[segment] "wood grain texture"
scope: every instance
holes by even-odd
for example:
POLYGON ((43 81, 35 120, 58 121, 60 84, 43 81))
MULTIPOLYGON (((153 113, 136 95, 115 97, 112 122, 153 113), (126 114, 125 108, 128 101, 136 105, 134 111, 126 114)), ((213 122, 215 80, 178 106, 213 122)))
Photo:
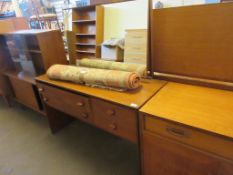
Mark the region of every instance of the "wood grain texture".
POLYGON ((177 141, 190 146, 204 151, 225 159, 232 160, 233 160, 233 140, 228 138, 223 137, 207 132, 203 132, 205 131, 195 129, 189 126, 187 126, 166 120, 161 119, 147 114, 148 115, 141 115, 143 119, 142 122, 143 122, 143 126, 142 130, 143 130, 148 133, 155 134, 177 141))
POLYGON ((211 156, 200 151, 193 149, 192 148, 174 141, 158 136, 144 133, 142 138, 144 155, 143 156, 144 166, 143 170, 143 175, 233 175, 233 164, 211 156))
POLYGON ((87 95, 98 98, 106 100, 110 102, 113 102, 118 104, 136 109, 138 109, 157 92, 167 83, 165 81, 155 80, 142 80, 142 85, 139 89, 125 92, 118 92, 99 88, 95 88, 89 87, 82 85, 62 81, 58 81, 50 80, 47 75, 43 75, 36 78, 37 81, 40 82, 55 86, 61 88, 74 92, 81 94, 87 95), (130 104, 134 104, 138 105, 135 107, 130 104))
POLYGON ((36 96, 34 92, 33 84, 25 80, 21 79, 16 75, 11 74, 10 76, 8 73, 9 80, 10 78, 11 86, 12 84, 14 94, 17 101, 30 108, 31 108, 36 111, 40 111, 40 108, 38 104, 36 96))
POLYGON ((233 138, 233 99, 233 92, 202 87, 182 84, 174 83, 168 83, 165 87, 154 96, 147 104, 142 107, 140 111, 149 114, 166 119, 183 124, 218 134, 228 137, 233 138))
POLYGON ((8 19, 0 20, 0 34, 2 34, 17 31, 15 30, 20 30, 29 29, 29 26, 26 19, 22 17, 18 17, 16 18, 12 18, 8 19))
POLYGON ((92 120, 92 116, 90 106, 89 98, 84 96, 79 95, 65 91, 59 89, 54 87, 45 85, 46 84, 37 83, 38 90, 42 99, 42 100, 46 105, 70 115, 75 118, 82 120, 82 121, 91 123, 93 119, 92 120))
POLYGON ((103 102, 105 101, 93 98, 91 100, 94 118, 94 123, 96 126, 113 134, 129 140, 135 143, 138 143, 138 124, 137 111, 132 109, 130 109, 106 102, 103 102))
POLYGON ((233 71, 232 67, 233 61, 232 57, 233 53, 233 25, 232 21, 233 11, 233 3, 224 3, 218 4, 202 5, 183 7, 152 10, 152 34, 151 38, 152 62, 153 72, 157 72, 192 77, 229 82, 233 82, 233 71))
POLYGON ((51 66, 54 64, 68 64, 68 61, 67 63, 66 58, 62 36, 61 32, 58 30, 50 30, 52 31, 36 34, 37 38, 42 55, 42 59, 44 64, 44 69, 45 71, 51 66))
POLYGON ((76 47, 75 45, 77 54, 76 52, 77 59, 88 58, 100 58, 101 54, 100 45, 101 45, 103 41, 104 19, 104 7, 102 6, 97 6, 91 5, 93 6, 87 6, 80 8, 73 8, 72 13, 72 19, 73 23, 72 27, 72 31, 76 36, 75 38, 76 42, 74 43, 79 43, 76 47))

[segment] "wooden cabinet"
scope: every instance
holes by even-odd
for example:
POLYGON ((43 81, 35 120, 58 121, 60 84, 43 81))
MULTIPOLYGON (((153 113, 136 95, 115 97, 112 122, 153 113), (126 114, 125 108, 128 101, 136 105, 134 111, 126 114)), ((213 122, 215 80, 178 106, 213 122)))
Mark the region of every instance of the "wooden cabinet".
MULTIPOLYGON (((59 30, 19 30, 14 32, 5 34, 0 36, 0 55, 2 56, 0 60, 0 72, 6 76, 10 82, 9 87, 12 87, 14 96, 17 101, 39 112, 43 112, 41 103, 37 89, 35 85, 35 76, 40 75, 46 72, 49 67, 54 64, 67 64, 61 33, 59 30), (51 45, 51 41, 53 42, 51 45)), ((4 89, 0 87, 1 94, 4 89)))
POLYGON ((77 59, 88 58, 96 58, 100 57, 101 53, 100 52, 100 45, 103 41, 104 15, 104 7, 102 6, 86 6, 88 7, 73 8, 72 11, 73 28, 72 30, 75 35, 76 40, 75 45, 76 45, 76 49, 77 59))
POLYGON ((233 164, 229 164, 226 162, 197 150, 190 147, 168 139, 164 138, 160 136, 148 134, 144 132, 142 141, 144 149, 143 148, 144 153, 143 157, 144 165, 144 175, 204 175, 233 175, 233 164))
POLYGON ((143 175, 229 175, 233 175, 233 127, 232 129, 233 117, 233 93, 230 91, 226 91, 196 86, 174 83, 168 83, 140 109, 141 150, 143 159, 143 175))
POLYGON ((10 104, 10 99, 12 96, 12 90, 9 82, 4 75, 4 71, 8 70, 13 68, 13 63, 10 57, 10 55, 7 49, 6 41, 4 35, 4 34, 18 30, 24 29, 28 29, 29 27, 25 18, 12 18, 8 19, 0 20, 0 97, 1 95, 9 106, 10 104))
POLYGON ((123 138, 125 138, 133 142, 137 142, 138 140, 138 124, 137 113, 135 110, 124 107, 100 100, 96 99, 91 99, 92 103, 94 119, 94 122, 96 126, 105 130, 115 135, 117 135, 123 138))

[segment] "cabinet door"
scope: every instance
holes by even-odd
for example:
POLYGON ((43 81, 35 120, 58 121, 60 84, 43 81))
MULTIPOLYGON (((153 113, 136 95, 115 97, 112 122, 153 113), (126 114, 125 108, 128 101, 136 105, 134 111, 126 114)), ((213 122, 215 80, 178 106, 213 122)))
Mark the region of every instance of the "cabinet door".
MULTIPOLYGON (((156 136, 145 133, 143 136, 143 151, 144 175, 218 175, 219 169, 220 164, 218 160, 213 158, 182 144, 175 142, 156 136)), ((228 175, 227 173, 223 175, 228 175)))

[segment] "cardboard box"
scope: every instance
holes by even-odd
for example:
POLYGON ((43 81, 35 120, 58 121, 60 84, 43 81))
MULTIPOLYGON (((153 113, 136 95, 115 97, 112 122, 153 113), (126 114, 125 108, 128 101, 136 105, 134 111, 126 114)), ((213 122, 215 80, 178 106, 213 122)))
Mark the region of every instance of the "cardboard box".
POLYGON ((101 47, 101 57, 103 60, 116 61, 120 62, 123 61, 124 55, 124 50, 118 46, 109 46, 102 44, 101 47))

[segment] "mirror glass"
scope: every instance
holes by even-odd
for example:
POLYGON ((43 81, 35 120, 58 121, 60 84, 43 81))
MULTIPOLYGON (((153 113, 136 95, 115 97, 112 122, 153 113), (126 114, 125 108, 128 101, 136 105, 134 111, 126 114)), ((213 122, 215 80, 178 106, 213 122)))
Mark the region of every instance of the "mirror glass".
POLYGON ((101 58, 107 60, 122 62, 133 63, 146 64, 147 60, 147 46, 148 12, 148 0, 134 0, 136 1, 131 1, 119 3, 104 5, 104 40, 101 46, 101 58))

